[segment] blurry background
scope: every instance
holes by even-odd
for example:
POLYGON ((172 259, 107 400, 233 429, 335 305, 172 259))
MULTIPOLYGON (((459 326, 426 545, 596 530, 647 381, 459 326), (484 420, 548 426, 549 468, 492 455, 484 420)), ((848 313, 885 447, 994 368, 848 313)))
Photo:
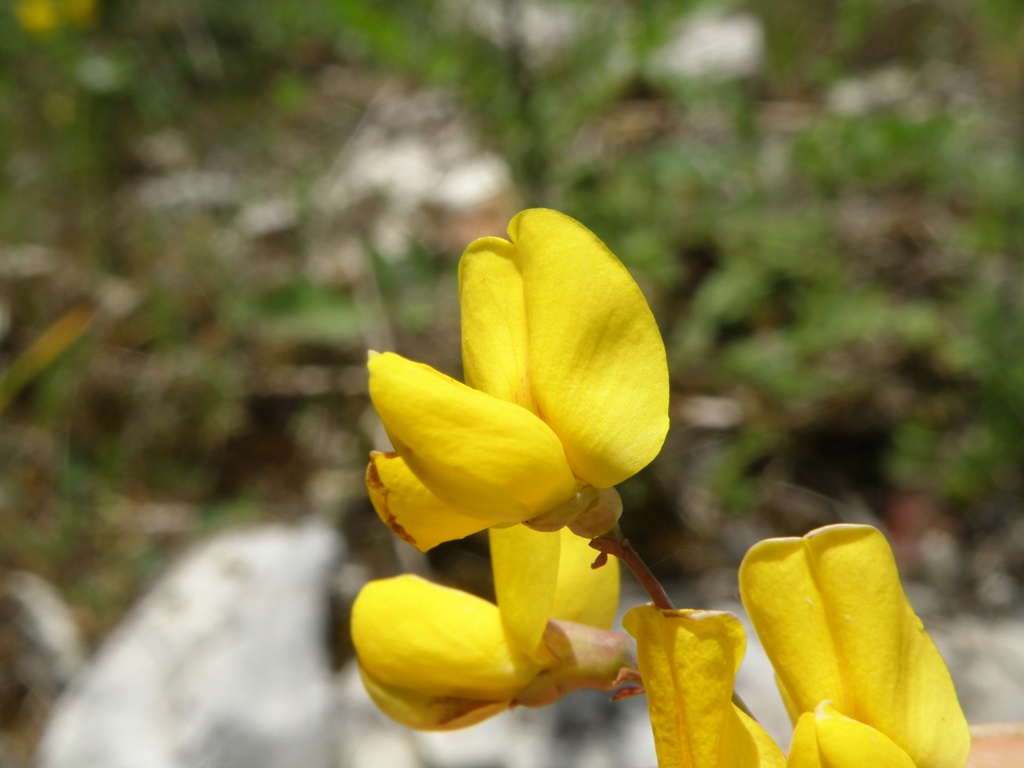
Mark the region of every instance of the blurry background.
MULTIPOLYGON (((429 566, 397 546, 366 503, 362 477, 368 451, 382 442, 365 390, 365 350, 390 348, 460 376, 456 260, 471 238, 502 233, 511 214, 533 204, 559 208, 593 229, 629 267, 649 299, 666 341, 672 378, 672 431, 661 457, 623 487, 625 532, 666 580, 700 585, 701 595, 733 595, 737 560, 755 539, 845 520, 884 526, 923 611, 995 617, 1018 609, 1024 559, 1024 8, 1014 0, 774 0, 767 2, 448 0, 189 0, 7 0, 0 8, 0 567, 5 575, 40 576, 66 604, 84 648, 96 648, 179 553, 217 530, 317 516, 345 535, 347 576, 336 584, 331 650, 338 664, 348 655, 345 606, 363 578, 429 566)), ((0 760, 26 760, 57 692, 28 684, 20 667, 22 595, 0 601, 0 760)), ((428 560, 438 579, 488 592, 485 540, 440 547, 428 560)))

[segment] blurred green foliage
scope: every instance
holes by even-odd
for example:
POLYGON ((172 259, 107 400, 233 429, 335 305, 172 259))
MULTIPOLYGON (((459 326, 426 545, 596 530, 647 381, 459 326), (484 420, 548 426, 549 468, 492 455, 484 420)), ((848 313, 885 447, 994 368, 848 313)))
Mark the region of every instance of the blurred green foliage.
MULTIPOLYGON (((0 560, 43 572, 67 585, 103 629, 168 550, 200 530, 245 519, 291 515, 355 505, 367 442, 360 374, 366 347, 383 339, 457 373, 456 247, 424 230, 398 256, 377 251, 370 232, 382 200, 324 216, 319 182, 386 87, 438 89, 452 95, 488 145, 508 161, 520 200, 561 208, 594 229, 641 279, 667 340, 676 399, 715 394, 743 404, 743 421, 714 436, 715 453, 696 478, 726 512, 756 512, 777 477, 836 498, 857 493, 882 513, 891 494, 908 490, 931 493, 970 527, 989 527, 992 502, 1008 498, 1019 515, 1024 479, 1024 142, 1024 11, 1008 0, 896 3, 857 0, 758 2, 566 2, 567 32, 546 48, 529 22, 536 6, 519 0, 354 0, 134 3, 106 0, 95 26, 29 34, 0 12, 0 225, 0 365, 8 367, 66 311, 82 301, 101 310, 90 333, 31 383, 0 417, 0 560), (765 62, 755 73, 724 79, 686 79, 658 69, 658 55, 690 13, 751 13, 764 31, 765 62), (336 229, 363 247, 369 258, 326 276, 311 265, 336 229), (252 233, 238 223, 246 207, 270 197, 291 204, 284 225, 252 233), (869 92, 861 106, 837 108, 837 93, 869 92), (872 77, 895 71, 898 95, 891 94, 872 77), (200 202, 174 203, 186 181, 200 202)), ((660 461, 677 474, 705 435, 676 419, 675 438, 660 461)), ((651 475, 637 498, 679 504, 651 475)))

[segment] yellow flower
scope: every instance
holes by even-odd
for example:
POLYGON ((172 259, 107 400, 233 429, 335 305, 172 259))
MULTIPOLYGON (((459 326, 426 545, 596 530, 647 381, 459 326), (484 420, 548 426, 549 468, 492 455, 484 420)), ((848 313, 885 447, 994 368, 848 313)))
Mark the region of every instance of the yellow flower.
POLYGON ((586 687, 608 689, 618 684, 620 670, 634 666, 628 636, 609 631, 618 604, 619 574, 614 563, 593 571, 589 566, 594 554, 585 540, 568 532, 540 533, 520 526, 490 532, 497 604, 408 575, 371 582, 359 594, 352 611, 352 635, 365 687, 378 706, 389 716, 413 728, 428 730, 452 729, 471 725, 517 704, 538 706, 550 703, 568 691, 586 687))
POLYGON ((819 529, 802 538, 771 539, 755 545, 746 556, 739 571, 741 597, 774 668, 780 690, 796 729, 790 760, 790 766, 915 766, 919 768, 962 768, 970 747, 969 731, 946 666, 905 597, 890 548, 880 532, 868 526, 838 525, 819 529))
POLYGON ((91 26, 96 23, 97 11, 95 0, 19 0, 14 10, 16 19, 23 29, 30 33, 39 35, 46 34, 65 22, 81 27, 91 26))
POLYGON ((56 6, 52 0, 19 0, 14 12, 17 20, 23 29, 32 34, 44 34, 59 26, 60 20, 56 6))
POLYGON ((664 346, 647 302, 626 269, 597 237, 573 219, 551 210, 533 209, 518 214, 509 225, 510 240, 492 237, 475 240, 463 254, 459 269, 465 385, 424 366, 391 353, 370 356, 370 395, 396 450, 372 455, 366 482, 377 513, 399 535, 422 550, 494 526, 524 522, 538 530, 555 530, 567 525, 581 536, 596 536, 612 528, 622 508, 614 487, 650 462, 659 451, 668 428, 668 376, 664 346))
POLYGON ((745 638, 741 622, 734 616, 724 612, 689 610, 664 610, 646 605, 631 609, 624 618, 624 628, 636 638, 639 669, 648 700, 659 768, 782 768, 786 763, 781 751, 764 730, 732 702, 734 678, 745 649, 745 638))

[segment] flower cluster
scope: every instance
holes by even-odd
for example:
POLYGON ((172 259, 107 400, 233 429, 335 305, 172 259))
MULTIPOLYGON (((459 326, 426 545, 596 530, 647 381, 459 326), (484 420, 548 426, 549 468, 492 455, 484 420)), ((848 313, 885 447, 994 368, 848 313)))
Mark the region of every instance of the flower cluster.
POLYGON ((629 637, 610 630, 618 606, 619 580, 618 568, 589 569, 593 554, 585 540, 567 531, 549 535, 518 526, 489 531, 497 604, 408 575, 372 582, 361 592, 353 609, 352 631, 365 687, 379 707, 393 718, 415 729, 438 730, 464 727, 516 705, 539 706, 553 702, 569 691, 581 688, 612 689, 621 683, 635 663, 629 637))
POLYGON ((421 550, 488 529, 497 604, 408 575, 369 583, 352 609, 353 637, 366 690, 388 715, 416 729, 465 727, 515 705, 542 706, 577 688, 646 692, 660 768, 747 766, 929 768, 963 768, 971 737, 945 664, 905 598, 891 552, 882 534, 868 526, 836 525, 797 538, 765 540, 748 551, 738 574, 742 599, 776 672, 777 682, 795 727, 787 757, 734 695, 734 678, 746 647, 742 624, 731 613, 673 608, 617 531, 622 504, 614 487, 650 462, 661 448, 668 426, 668 376, 664 346, 644 297, 624 267, 596 236, 574 220, 551 210, 527 210, 512 219, 508 240, 486 237, 469 245, 459 267, 465 385, 395 353, 370 354, 370 394, 395 450, 371 455, 366 487, 380 518, 400 537, 421 550), (611 630, 618 601, 619 571, 609 552, 623 558, 652 594, 655 603, 631 608, 622 621, 628 635, 611 630))
POLYGON ((477 240, 466 249, 459 266, 464 385, 432 369, 391 353, 370 356, 370 395, 396 451, 372 456, 367 485, 376 510, 395 533, 421 550, 495 526, 525 523, 536 530, 551 531, 567 526, 582 536, 597 536, 613 527, 622 508, 614 486, 647 465, 660 450, 668 428, 668 376, 664 346, 647 302, 628 272, 599 239, 577 222, 553 210, 527 210, 509 223, 510 241, 494 237, 477 240))
POLYGON ((757 723, 732 701, 732 682, 746 645, 742 625, 732 614, 710 611, 660 610, 648 605, 631 609, 623 623, 637 641, 640 672, 648 695, 660 766, 789 766, 795 768, 880 766, 890 768, 963 768, 971 738, 945 663, 906 600, 889 546, 877 528, 858 525, 834 525, 794 538, 766 540, 754 546, 744 558, 739 575, 742 600, 776 672, 777 683, 795 728, 787 760, 757 723))

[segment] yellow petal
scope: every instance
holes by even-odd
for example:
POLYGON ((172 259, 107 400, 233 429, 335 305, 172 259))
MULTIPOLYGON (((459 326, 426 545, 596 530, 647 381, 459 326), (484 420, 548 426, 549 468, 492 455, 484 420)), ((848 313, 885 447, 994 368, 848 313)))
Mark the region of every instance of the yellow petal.
POLYGON ((529 386, 527 332, 523 287, 514 246, 506 240, 490 237, 474 241, 465 251, 459 265, 459 279, 462 326, 462 349, 465 380, 468 385, 500 399, 515 403, 533 411, 533 404, 529 386))
POLYGON ((445 503, 428 490, 410 470, 398 453, 373 453, 367 470, 366 483, 371 501, 381 520, 387 524, 395 534, 424 553, 442 542, 460 539, 487 528, 490 523, 487 519, 445 503))
POLYGON ((590 567, 597 555, 588 542, 565 529, 552 533, 538 532, 521 525, 504 528, 493 528, 489 530, 492 564, 497 602, 511 643, 539 663, 549 663, 550 655, 541 642, 550 619, 566 620, 604 629, 610 628, 617 613, 620 580, 617 560, 613 559, 598 570, 590 567))
POLYGON ((539 533, 519 524, 511 527, 490 529, 489 536, 496 598, 510 642, 522 652, 540 663, 551 659, 541 642, 549 618, 557 586, 561 545, 559 533, 539 533))
POLYGON ((352 636, 360 667, 380 685, 400 688, 430 697, 448 697, 489 701, 510 701, 538 672, 539 668, 508 645, 497 606, 462 591, 436 585, 413 575, 402 576, 369 582, 360 592, 352 609, 352 636))
MULTIPOLYGON (((795 729, 788 762, 789 768, 885 768, 915 768, 915 764, 909 755, 884 734, 873 728, 843 715, 829 702, 822 702, 815 711, 803 714, 798 721, 795 729)), ((927 764, 917 764, 924 768, 927 764)))
POLYGON ((820 529, 801 539, 774 539, 753 546, 740 568, 740 588, 744 603, 776 671, 784 696, 797 714, 812 711, 822 700, 831 700, 840 712, 885 734, 908 754, 916 765, 932 768, 961 768, 970 747, 969 732, 945 664, 904 596, 891 551, 881 533, 868 526, 842 525, 820 529))
POLYGON ((737 717, 728 719, 726 732, 723 738, 723 750, 720 763, 723 767, 748 765, 766 768, 783 768, 786 764, 786 758, 778 745, 759 723, 734 705, 733 711, 737 717), (749 746, 752 740, 754 747, 749 746))
POLYGON ((787 764, 788 768, 822 768, 822 760, 821 753, 817 740, 817 733, 815 727, 815 712, 808 712, 796 717, 794 731, 789 750, 787 764))
POLYGON ((373 701, 386 715, 408 727, 420 730, 450 730, 470 726, 508 709, 511 705, 510 701, 495 701, 465 698, 458 698, 421 693, 401 687, 383 684, 360 667, 360 673, 365 689, 373 701))
POLYGON ((610 558, 605 565, 597 569, 590 568, 598 553, 589 546, 589 539, 580 537, 563 528, 558 534, 539 534, 560 536, 561 547, 556 590, 549 618, 576 622, 603 629, 609 629, 614 623, 619 603, 620 577, 618 558, 610 558))
MULTIPOLYGON (((642 292, 623 265, 594 234, 572 218, 551 210, 535 209, 522 212, 511 221, 508 229, 522 277, 528 340, 528 375, 536 411, 561 439, 568 461, 576 476, 599 488, 613 487, 649 463, 661 449, 668 427, 668 376, 664 343, 642 292)), ((476 253, 487 246, 471 245, 476 253)))
POLYGON ((623 619, 624 628, 636 639, 639 667, 647 697, 658 759, 659 768, 731 768, 735 766, 769 766, 779 768, 786 764, 781 752, 757 723, 742 714, 731 702, 734 677, 746 646, 742 626, 735 616, 721 612, 681 610, 665 611, 645 605, 631 609, 623 619))
POLYGON ((370 358, 370 396, 398 452, 415 475, 433 493, 447 504, 489 517, 491 525, 526 520, 559 504, 574 496, 577 486, 557 437, 540 419, 522 408, 466 386, 430 368, 389 352, 370 358))

